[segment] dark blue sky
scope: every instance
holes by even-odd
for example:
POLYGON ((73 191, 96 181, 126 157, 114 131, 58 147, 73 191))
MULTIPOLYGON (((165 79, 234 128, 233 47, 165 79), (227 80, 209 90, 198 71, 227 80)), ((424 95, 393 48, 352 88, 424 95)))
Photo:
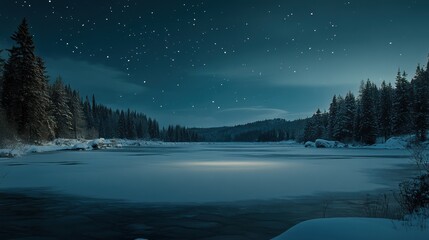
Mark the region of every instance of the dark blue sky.
POLYGON ((429 2, 425 0, 403 1, 372 0, 342 1, 231 0, 227 1, 211 0, 206 1, 104 0, 85 1, 47 0, 1 0, 0 5, 0 49, 9 48, 13 44, 10 37, 23 17, 27 18, 35 36, 36 52, 47 61, 48 72, 52 79, 60 75, 84 96, 94 93, 98 101, 115 108, 132 108, 156 118, 163 124, 182 124, 188 126, 212 126, 229 125, 279 117, 289 120, 309 116, 318 108, 327 109, 333 94, 345 94, 348 89, 357 92, 361 80, 370 79, 378 83, 384 80, 393 82, 399 66, 412 76, 418 63, 425 64, 429 50, 429 2))

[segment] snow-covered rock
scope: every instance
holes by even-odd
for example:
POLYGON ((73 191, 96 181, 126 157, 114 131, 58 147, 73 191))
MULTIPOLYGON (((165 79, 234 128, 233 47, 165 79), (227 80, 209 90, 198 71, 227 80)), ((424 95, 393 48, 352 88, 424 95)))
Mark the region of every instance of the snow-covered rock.
POLYGON ((78 143, 74 145, 73 145, 70 150, 77 150, 75 151, 84 150, 90 150, 93 148, 91 147, 86 143, 78 143))
POLYGON ((20 152, 18 151, 13 150, 9 149, 0 149, 0 158, 12 158, 16 157, 20 155, 20 152))
POLYGON ((332 141, 321 139, 317 139, 315 142, 315 146, 318 148, 342 148, 346 147, 346 145, 340 142, 336 141, 332 141))
POLYGON ((91 141, 88 142, 88 146, 89 146, 93 149, 97 150, 99 149, 103 149, 109 147, 110 143, 109 145, 110 142, 105 140, 104 138, 98 138, 100 139, 95 139, 91 141))
POLYGON ((423 219, 426 221, 424 226, 420 224, 411 224, 407 221, 403 221, 387 219, 373 218, 325 218, 323 219, 315 219, 302 222, 277 237, 273 238, 273 240, 317 240, 321 239, 338 240, 378 240, 382 239, 397 240, 411 239, 416 240, 425 239, 429 239, 429 219, 423 219))
POLYGON ((315 143, 311 141, 307 141, 304 145, 304 147, 308 148, 308 147, 312 148, 316 147, 315 143))

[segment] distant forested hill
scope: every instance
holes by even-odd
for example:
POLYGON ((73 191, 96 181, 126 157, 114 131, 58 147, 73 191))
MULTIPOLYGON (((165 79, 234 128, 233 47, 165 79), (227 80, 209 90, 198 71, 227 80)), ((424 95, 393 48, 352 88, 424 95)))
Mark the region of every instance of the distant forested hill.
POLYGON ((273 119, 271 120, 267 120, 229 127, 203 128, 193 128, 189 130, 194 132, 199 136, 201 141, 212 142, 230 142, 234 141, 241 142, 271 142, 287 140, 296 140, 301 141, 303 136, 303 130, 307 120, 301 120, 287 121, 284 119, 273 119))

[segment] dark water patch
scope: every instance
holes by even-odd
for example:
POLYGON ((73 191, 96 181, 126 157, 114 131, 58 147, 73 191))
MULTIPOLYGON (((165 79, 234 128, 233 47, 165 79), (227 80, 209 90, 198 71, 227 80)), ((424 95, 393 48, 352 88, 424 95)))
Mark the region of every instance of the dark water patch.
POLYGON ((74 161, 66 161, 62 162, 58 162, 59 165, 68 165, 72 166, 75 165, 79 165, 83 164, 82 162, 74 161))
POLYGON ((29 164, 21 163, 8 163, 7 166, 24 166, 29 164))
POLYGON ((130 154, 125 155, 127 156, 135 157, 144 156, 167 156, 170 154, 154 153, 134 153, 130 154))
POLYGON ((400 182, 407 180, 420 175, 420 170, 415 164, 410 162, 411 163, 397 164, 393 167, 388 169, 384 168, 370 169, 364 171, 364 173, 368 175, 371 180, 375 183, 386 185, 390 185, 393 187, 397 187, 400 182))
POLYGON ((328 193, 290 199, 282 199, 262 201, 229 202, 204 204, 144 204, 67 196, 44 189, 18 189, 0 192, 0 239, 26 238, 35 237, 61 239, 133 239, 137 238, 158 239, 269 239, 278 235, 299 222, 310 219, 323 217, 366 216, 363 209, 366 193, 328 193))

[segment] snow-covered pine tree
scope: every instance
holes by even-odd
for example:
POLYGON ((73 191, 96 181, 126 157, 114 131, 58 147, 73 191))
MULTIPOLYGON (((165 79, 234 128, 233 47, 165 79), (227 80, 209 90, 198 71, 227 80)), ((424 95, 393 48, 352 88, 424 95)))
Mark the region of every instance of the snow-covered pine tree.
POLYGON ((406 134, 410 132, 411 115, 410 106, 411 101, 410 100, 410 94, 411 90, 410 87, 410 83, 407 81, 405 72, 401 75, 400 71, 398 71, 395 84, 395 88, 393 100, 393 134, 397 135, 406 134))
POLYGON ((71 101, 66 93, 65 87, 60 76, 58 76, 51 88, 51 97, 53 104, 53 114, 56 124, 55 133, 55 137, 59 138, 63 138, 70 137, 73 129, 73 116, 68 103, 71 101))
POLYGON ((385 141, 392 135, 393 127, 392 122, 393 100, 393 93, 394 91, 392 86, 389 82, 387 85, 385 81, 383 81, 380 88, 380 98, 379 103, 380 103, 379 126, 380 134, 384 137, 384 141, 385 141))

